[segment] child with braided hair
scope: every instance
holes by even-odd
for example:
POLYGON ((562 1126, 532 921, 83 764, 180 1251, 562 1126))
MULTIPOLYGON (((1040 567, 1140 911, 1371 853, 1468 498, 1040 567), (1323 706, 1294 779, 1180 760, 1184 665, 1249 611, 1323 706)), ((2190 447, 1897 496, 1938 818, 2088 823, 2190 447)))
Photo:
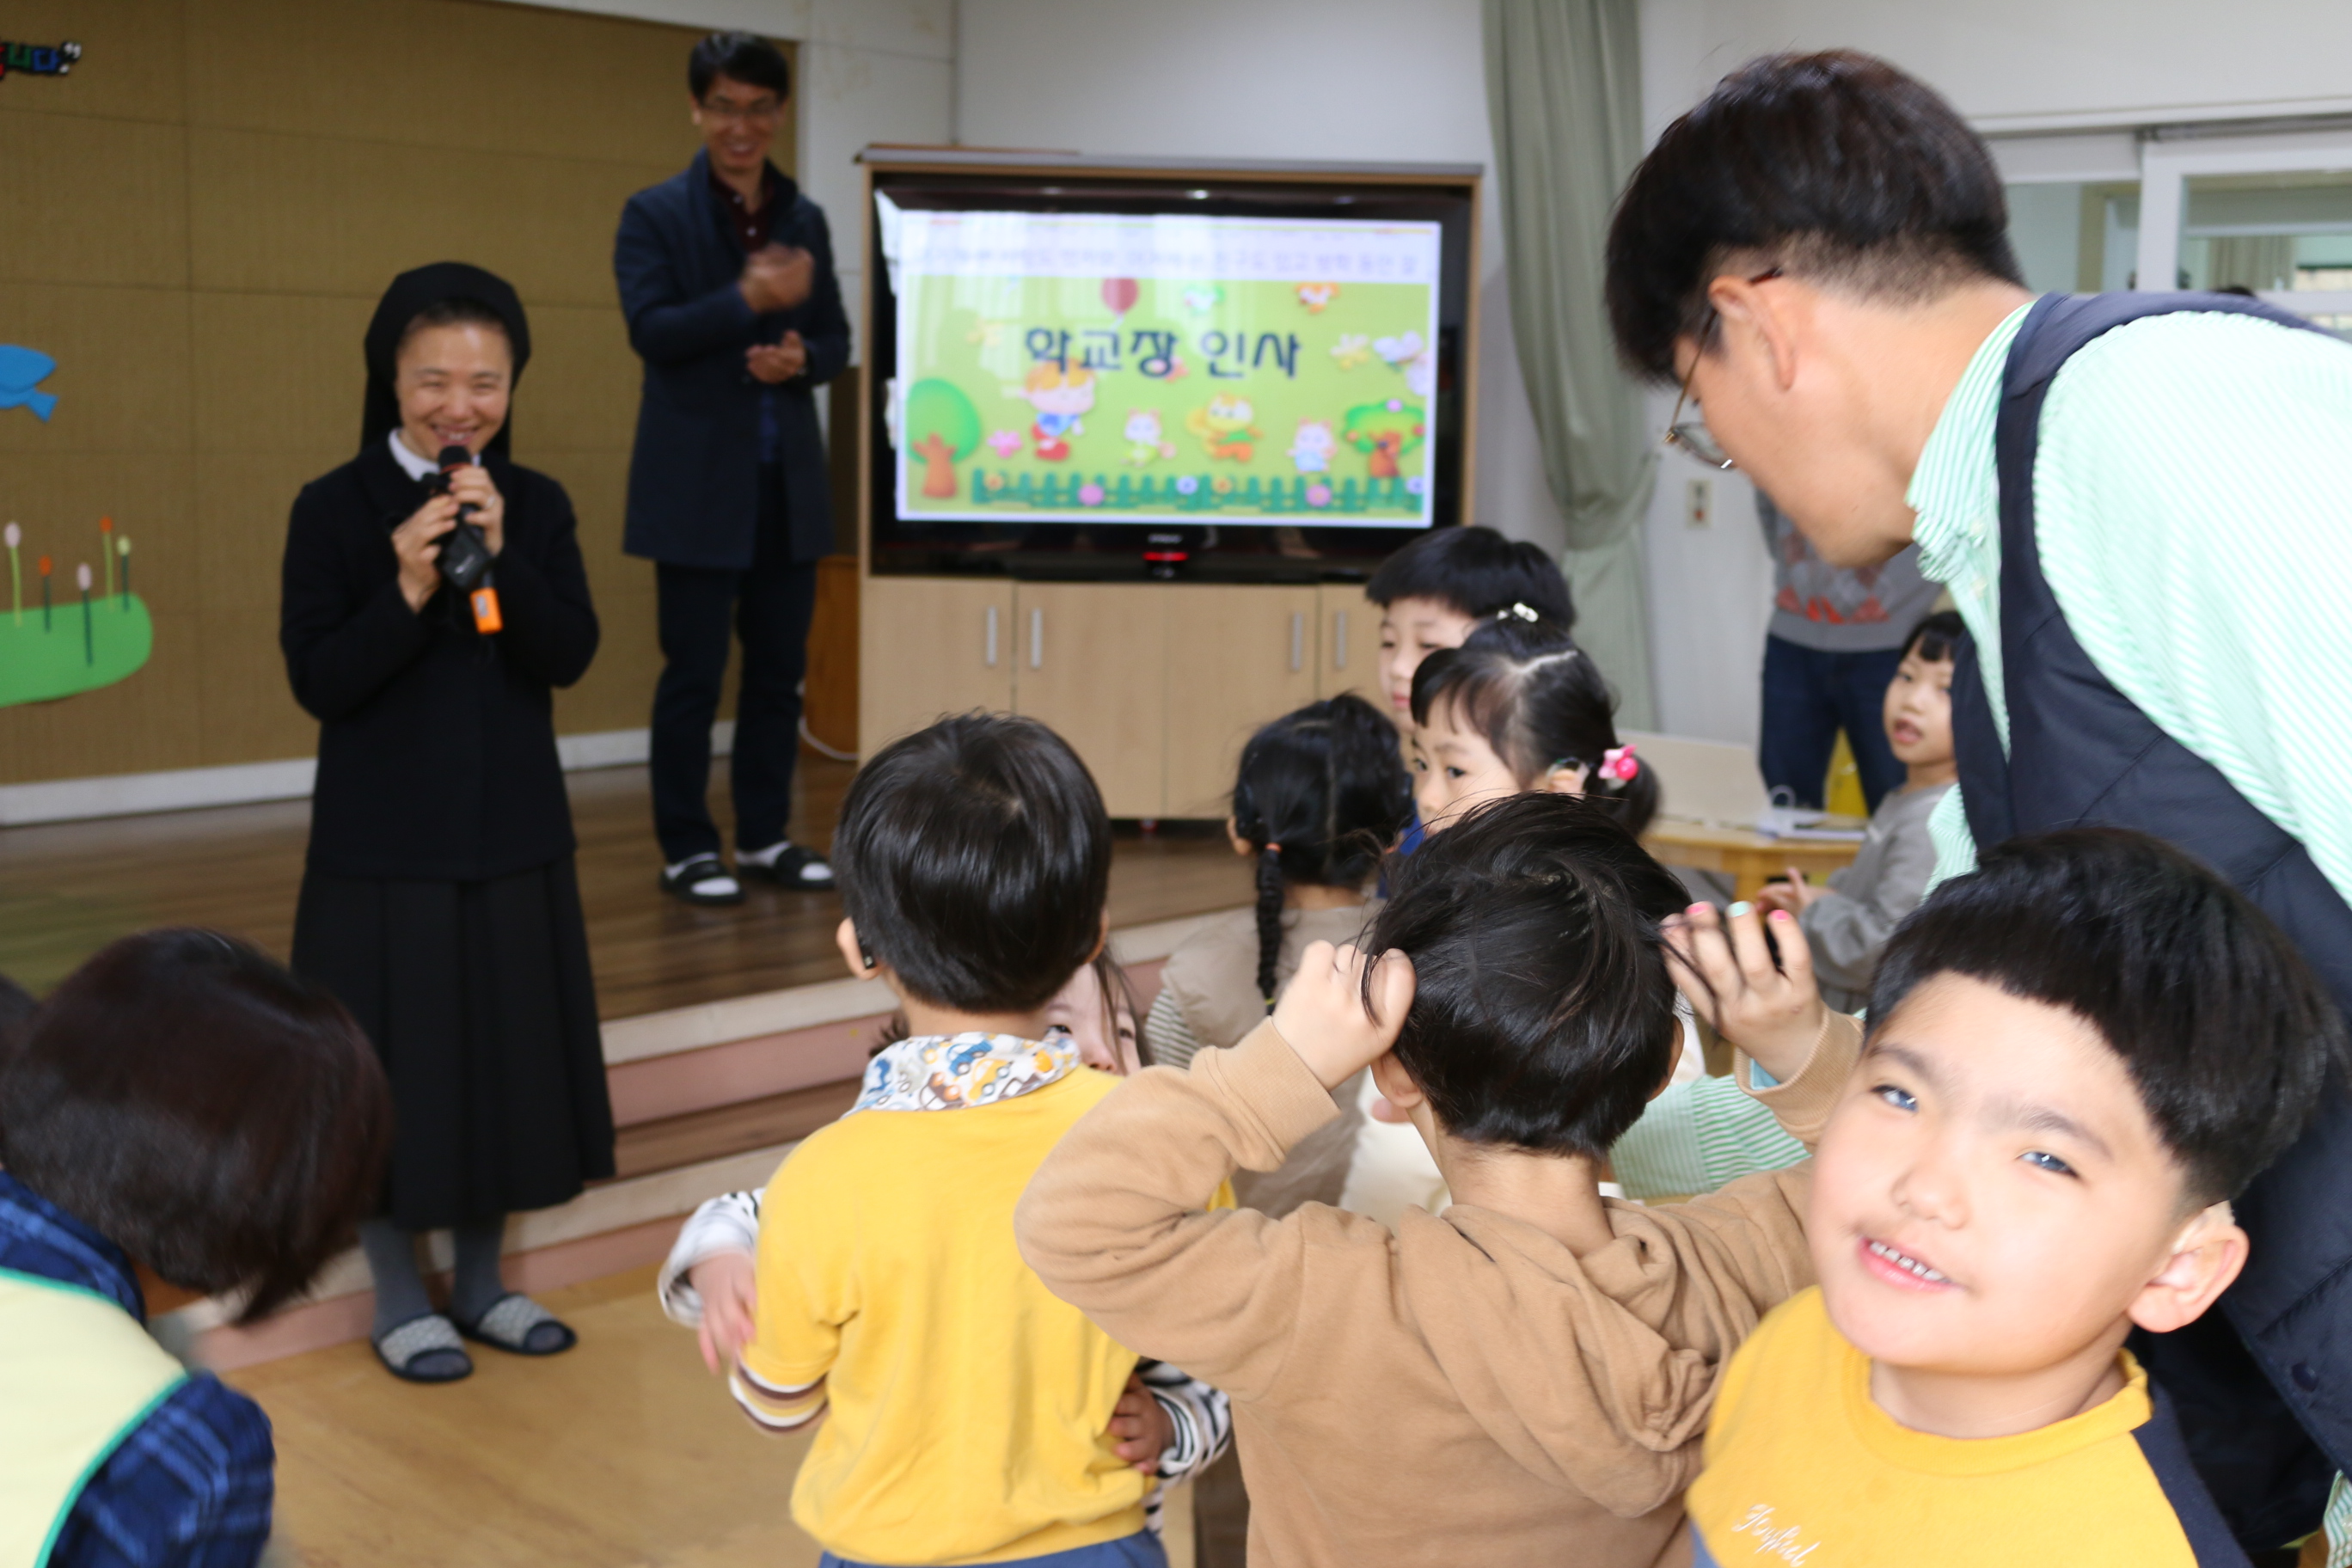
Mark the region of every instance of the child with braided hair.
MULTIPOLYGON (((1228 829, 1234 851, 1256 864, 1255 908, 1218 916, 1186 939, 1171 956, 1143 1031, 1149 1061, 1183 1068, 1202 1048, 1233 1047, 1264 1021, 1310 943, 1354 942, 1375 916, 1380 903, 1368 890, 1382 858, 1410 819, 1412 796, 1392 727, 1372 705, 1349 694, 1311 704, 1260 728, 1242 751, 1228 829)), ((1410 1163, 1402 1180, 1381 1181, 1424 1203, 1444 1183, 1411 1129, 1366 1125, 1364 1108, 1373 1093, 1366 1072, 1336 1091, 1341 1115, 1297 1144, 1278 1170, 1234 1173, 1236 1202, 1278 1217, 1311 1202, 1339 1205, 1351 1184, 1362 1186, 1360 1131, 1388 1135, 1377 1146, 1400 1145, 1410 1163)), ((1200 1568, 1241 1568, 1248 1532, 1248 1505, 1236 1462, 1229 1455, 1195 1479, 1195 1553, 1200 1568)))

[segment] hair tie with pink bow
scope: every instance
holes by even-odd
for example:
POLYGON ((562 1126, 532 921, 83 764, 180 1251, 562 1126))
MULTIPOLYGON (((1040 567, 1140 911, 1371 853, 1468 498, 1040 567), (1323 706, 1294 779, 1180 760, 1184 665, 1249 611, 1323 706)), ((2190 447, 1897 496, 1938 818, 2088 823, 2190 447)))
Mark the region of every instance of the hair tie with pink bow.
POLYGON ((1599 777, 1622 783, 1629 782, 1637 776, 1641 767, 1633 743, 1606 750, 1598 772, 1599 777))

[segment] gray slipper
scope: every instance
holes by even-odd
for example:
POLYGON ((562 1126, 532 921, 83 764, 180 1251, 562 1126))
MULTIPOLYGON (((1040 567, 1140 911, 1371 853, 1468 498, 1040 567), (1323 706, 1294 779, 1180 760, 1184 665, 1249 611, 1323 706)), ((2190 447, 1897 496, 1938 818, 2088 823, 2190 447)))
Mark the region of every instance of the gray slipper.
POLYGON ((532 1356, 546 1356, 563 1352, 577 1344, 577 1334, 541 1306, 519 1292, 503 1296, 472 1323, 457 1321, 457 1330, 467 1337, 512 1353, 532 1356))
POLYGON ((395 1377, 416 1384, 442 1384, 455 1382, 470 1375, 474 1368, 449 1318, 429 1312, 403 1322, 371 1342, 379 1359, 395 1377))

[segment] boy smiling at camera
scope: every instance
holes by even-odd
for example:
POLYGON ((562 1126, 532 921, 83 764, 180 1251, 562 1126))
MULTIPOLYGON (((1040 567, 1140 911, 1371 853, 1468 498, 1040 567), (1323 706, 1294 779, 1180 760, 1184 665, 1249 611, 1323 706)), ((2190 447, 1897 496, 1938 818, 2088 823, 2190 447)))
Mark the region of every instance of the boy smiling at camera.
MULTIPOLYGON (((2202 1564, 2247 1561, 2190 1466, 2168 1402, 2123 1346, 2130 1333, 2178 1331, 2209 1310, 2244 1265, 2248 1243, 2228 1201, 2291 1143, 2347 1058, 2344 1026, 2298 955, 2263 913, 2198 863, 2141 834, 2081 828, 2011 842, 1937 891, 1894 936, 1876 973, 1864 1056, 1820 1139, 1806 1235, 1821 1284, 1776 1309, 1730 1363, 1717 1396, 1702 1475, 1687 1493, 1698 1564, 2202 1564)), ((1731 963, 1713 924, 1695 915, 1700 967, 1716 985, 1731 1037, 1763 1058, 1837 1033, 1809 985, 1775 987, 1771 963, 1731 963)), ((1743 917, 1730 943, 1761 952, 1760 933, 1743 917)))

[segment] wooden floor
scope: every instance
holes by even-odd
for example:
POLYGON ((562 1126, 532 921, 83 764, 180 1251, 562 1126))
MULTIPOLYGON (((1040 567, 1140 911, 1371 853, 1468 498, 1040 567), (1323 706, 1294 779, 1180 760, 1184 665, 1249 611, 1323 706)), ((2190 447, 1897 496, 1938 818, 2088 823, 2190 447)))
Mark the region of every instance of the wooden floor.
MULTIPOLYGON (((668 1323, 654 1303, 650 1268, 545 1298, 582 1335, 574 1352, 540 1362, 480 1351, 474 1377, 437 1389, 399 1384, 380 1369, 363 1342, 331 1348, 229 1373, 227 1380, 260 1400, 276 1429, 279 1545, 303 1568, 809 1568, 820 1549, 790 1523, 789 1489, 809 1439, 772 1437, 754 1431, 701 1365, 692 1333, 668 1323)), ((1171 1563, 1192 1568, 1189 1499, 1180 1494, 1168 1509, 1171 1563)))
MULTIPOLYGON (((308 830, 307 801, 0 829, 0 971, 39 994, 109 940, 159 924, 197 924, 240 933, 283 957, 289 947, 308 830)), ((579 865, 602 1016, 613 1019, 839 977, 843 973, 832 933, 840 917, 837 899, 752 885, 749 902, 730 910, 693 909, 658 892, 646 769, 626 767, 570 774, 579 865)), ((1112 924, 1122 927, 1235 906, 1253 896, 1246 866, 1228 852, 1221 836, 1174 827, 1148 839, 1126 826, 1117 844, 1111 886, 1112 924)), ((793 832, 797 841, 828 843, 849 765, 804 758, 796 774, 793 832)), ((724 764, 712 789, 724 826, 724 764)))

